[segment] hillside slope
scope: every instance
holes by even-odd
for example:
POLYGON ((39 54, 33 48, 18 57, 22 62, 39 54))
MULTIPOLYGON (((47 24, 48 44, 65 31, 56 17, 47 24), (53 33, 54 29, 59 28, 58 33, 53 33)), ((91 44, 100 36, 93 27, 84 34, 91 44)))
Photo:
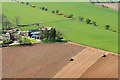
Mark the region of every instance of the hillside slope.
MULTIPOLYGON (((9 3, 5 2, 7 3, 3 3, 3 14, 6 15, 11 22, 14 23, 14 21, 13 21, 15 16, 20 16, 20 23, 18 24, 30 24, 42 22, 43 24, 39 25, 42 26, 49 26, 53 27, 62 31, 63 35, 66 39, 76 43, 82 44, 106 50, 117 53, 118 49, 118 36, 117 32, 113 32, 109 30, 106 30, 105 27, 106 24, 109 24, 113 30, 118 30, 118 23, 117 19, 118 15, 118 12, 111 9, 105 8, 103 8, 100 6, 91 5, 90 3, 68 3, 70 2, 56 3, 53 2, 49 3, 43 3, 37 2, 33 3, 33 2, 29 3, 32 5, 37 5, 35 6, 37 7, 33 8, 28 5, 19 3, 9 3), (89 25, 84 22, 80 22, 78 18, 78 16, 81 16, 85 18, 85 19, 89 18, 93 21, 96 21, 98 25, 99 26, 93 26, 93 24, 89 25), (53 10, 59 10, 61 13, 69 15, 69 14, 73 14, 74 15, 73 18, 75 19, 71 20, 70 19, 63 17, 65 16, 61 16, 54 14, 51 11, 53 10), (39 9, 39 7, 44 7, 48 9, 48 11, 44 11, 39 9)), ((26 29, 30 27, 33 28, 30 26, 28 27, 26 27, 26 29)), ((23 30, 25 30, 24 28, 23 30)))

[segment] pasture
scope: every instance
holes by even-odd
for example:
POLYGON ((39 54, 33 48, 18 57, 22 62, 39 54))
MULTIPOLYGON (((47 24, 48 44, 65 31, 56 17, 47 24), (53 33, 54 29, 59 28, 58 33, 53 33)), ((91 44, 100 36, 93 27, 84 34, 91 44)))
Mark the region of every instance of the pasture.
MULTIPOLYGON (((86 45, 93 47, 98 48, 109 51, 113 52, 118 53, 118 34, 117 32, 113 32, 105 29, 105 25, 109 24, 111 29, 118 31, 118 12, 114 10, 107 8, 102 8, 101 6, 93 5, 89 3, 77 2, 58 2, 60 3, 54 2, 30 2, 31 5, 37 5, 35 6, 37 7, 33 8, 28 5, 19 3, 11 3, 5 2, 7 3, 3 3, 3 14, 7 16, 10 21, 14 24, 14 20, 13 22, 15 16, 20 16, 20 20, 19 24, 32 24, 41 22, 43 23, 39 25, 42 26, 48 26, 53 27, 57 29, 62 31, 64 38, 73 42, 81 44, 86 45), (97 25, 99 26, 93 26, 93 24, 86 24, 84 19, 84 22, 80 22, 78 18, 78 16, 81 16, 85 18, 86 19, 88 18, 92 20, 93 21, 97 22, 97 25), (50 12, 53 10, 59 10, 59 12, 67 15, 72 14, 74 19, 65 18, 63 15, 58 15, 54 13, 50 12), (48 9, 48 11, 45 11, 38 8, 40 7, 44 7, 48 9)), ((23 30, 32 29, 32 27, 31 26, 27 27, 19 28, 23 30)), ((33 26, 33 29, 39 28, 33 26)))

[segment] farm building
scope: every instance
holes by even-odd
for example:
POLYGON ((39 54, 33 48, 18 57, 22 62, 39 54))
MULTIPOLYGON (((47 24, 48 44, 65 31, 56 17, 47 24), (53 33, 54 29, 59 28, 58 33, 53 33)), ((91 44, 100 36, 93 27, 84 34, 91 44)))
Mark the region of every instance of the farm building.
POLYGON ((8 33, 4 34, 3 33, 1 37, 3 41, 4 40, 10 39, 10 34, 8 33))
POLYGON ((39 39, 39 35, 33 34, 31 37, 31 38, 38 39, 39 39))
MULTIPOLYGON (((40 29, 34 29, 36 30, 32 30, 22 31, 20 34, 23 36, 28 36, 35 39, 39 39, 39 37, 40 29)), ((40 30, 43 31, 46 29, 48 30, 48 31, 52 29, 51 27, 44 27, 40 30)))

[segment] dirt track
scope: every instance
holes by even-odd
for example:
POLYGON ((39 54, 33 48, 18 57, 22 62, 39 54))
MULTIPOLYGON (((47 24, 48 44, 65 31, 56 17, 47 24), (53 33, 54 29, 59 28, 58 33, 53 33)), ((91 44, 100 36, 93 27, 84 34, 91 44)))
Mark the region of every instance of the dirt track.
POLYGON ((118 76, 118 58, 117 56, 119 55, 111 54, 108 52, 81 45, 80 45, 73 43, 55 43, 51 44, 49 43, 47 44, 40 44, 32 46, 16 47, 3 48, 2 50, 3 52, 3 78, 89 78, 117 78, 118 76), (75 61, 71 62, 68 60, 72 57, 74 57, 75 61), (104 53, 108 56, 104 58, 103 59, 102 55, 104 53), (103 70, 105 71, 102 71, 103 70))
POLYGON ((96 5, 103 5, 109 8, 116 10, 118 10, 118 3, 93 3, 96 5))

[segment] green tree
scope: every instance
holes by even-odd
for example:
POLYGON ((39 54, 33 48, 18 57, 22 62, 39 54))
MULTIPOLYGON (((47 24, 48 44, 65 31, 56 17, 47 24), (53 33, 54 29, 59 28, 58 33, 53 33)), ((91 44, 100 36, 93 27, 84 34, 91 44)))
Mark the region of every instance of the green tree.
POLYGON ((48 11, 47 7, 45 10, 46 11, 48 11))
POLYGON ((82 23, 84 19, 84 17, 80 17, 79 15, 79 19, 82 23))
POLYGON ((91 20, 90 19, 86 19, 86 23, 89 24, 90 24, 91 20))
POLYGON ((94 21, 91 23, 95 26, 97 26, 95 21, 94 21))
POLYGON ((60 30, 59 29, 56 33, 56 40, 59 40, 63 39, 62 36, 62 34, 60 30))
POLYGON ((56 13, 59 13, 59 10, 56 10, 56 13))
POLYGON ((54 29, 52 28, 49 32, 49 34, 50 38, 49 36, 50 40, 55 40, 56 36, 56 31, 54 27, 54 29))
POLYGON ((26 5, 29 5, 29 2, 26 2, 26 5))
POLYGON ((107 25, 104 27, 108 30, 111 28, 109 27, 111 26, 107 25))
POLYGON ((52 12, 53 13, 55 13, 54 9, 52 12))
POLYGON ((42 7, 42 10, 45 10, 45 7, 42 7))
POLYGON ((73 16, 73 14, 69 15, 70 17, 71 19, 73 16))
POLYGON ((45 29, 44 32, 44 38, 48 40, 49 38, 49 33, 47 29, 45 29))
POLYGON ((5 15, 2 15, 2 30, 6 30, 11 29, 11 23, 10 23, 5 15))
POLYGON ((39 37, 42 41, 44 37, 43 38, 43 34, 42 27, 40 27, 39 37))
POLYGON ((15 39, 14 38, 14 34, 12 33, 10 33, 10 40, 14 41, 15 39))

